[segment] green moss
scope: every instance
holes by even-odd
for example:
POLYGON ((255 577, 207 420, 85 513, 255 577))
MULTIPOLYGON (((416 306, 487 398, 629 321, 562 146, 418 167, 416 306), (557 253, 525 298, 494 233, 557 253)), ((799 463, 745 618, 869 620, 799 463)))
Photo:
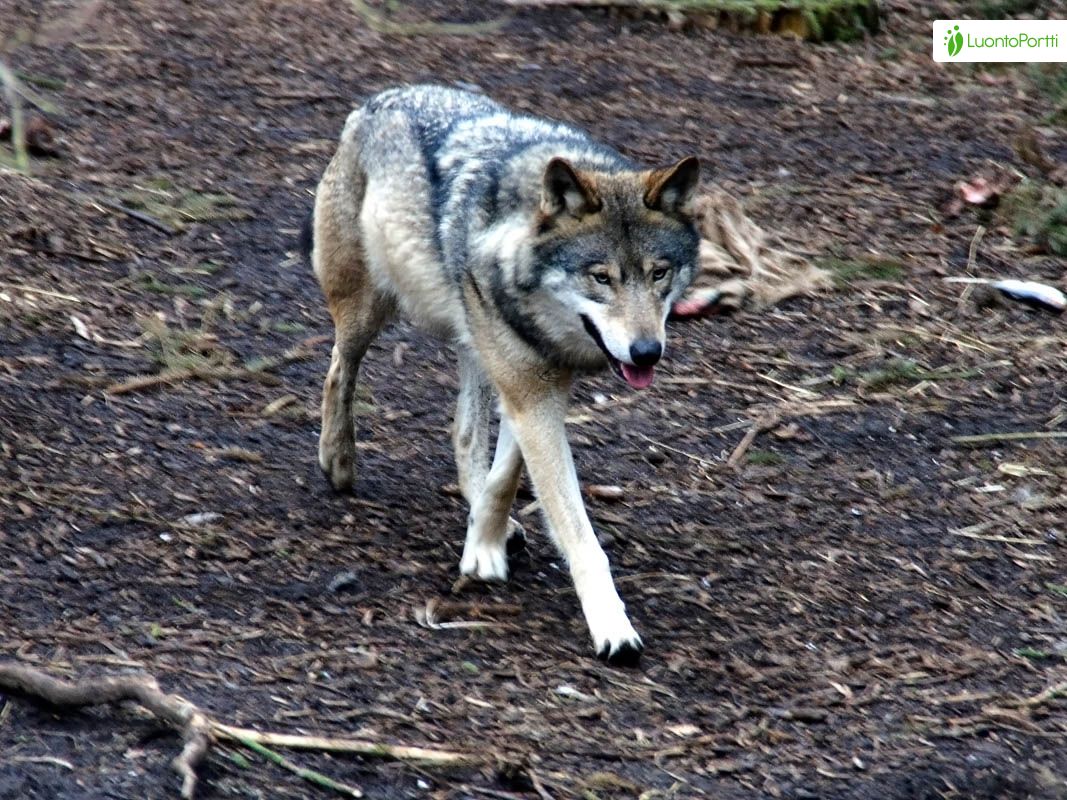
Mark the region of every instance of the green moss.
POLYGON ((641 6, 647 10, 678 13, 697 21, 712 21, 717 25, 733 31, 751 31, 795 36, 811 41, 850 41, 878 31, 880 23, 880 12, 877 0, 647 0, 641 6))
POLYGON ((1036 181, 1025 180, 1003 198, 999 207, 999 213, 1011 226, 1017 235, 1030 238, 1052 255, 1067 256, 1067 189, 1036 181))
POLYGON ((781 464, 785 461, 784 457, 779 454, 772 451, 760 450, 755 450, 748 453, 746 459, 749 464, 763 466, 772 466, 781 464))
POLYGON ((204 296, 206 292, 203 288, 195 284, 186 283, 177 285, 168 284, 160 281, 155 275, 145 272, 140 275, 139 282, 144 289, 150 292, 171 296, 180 296, 190 298, 196 298, 204 296))
POLYGON ((1067 65, 1060 63, 1042 63, 1029 65, 1029 75, 1037 91, 1045 96, 1050 102, 1052 110, 1045 116, 1044 121, 1049 124, 1061 126, 1067 125, 1067 65))
POLYGON ((140 187, 123 192, 119 197, 121 202, 129 207, 143 212, 179 229, 191 223, 233 219, 243 219, 249 217, 248 212, 239 207, 236 197, 220 193, 207 193, 176 189, 167 177, 150 179, 140 187))
POLYGON ((875 258, 868 258, 852 259, 832 257, 817 260, 816 265, 831 272, 835 285, 842 286, 865 280, 900 281, 904 275, 904 266, 898 262, 889 259, 875 258))

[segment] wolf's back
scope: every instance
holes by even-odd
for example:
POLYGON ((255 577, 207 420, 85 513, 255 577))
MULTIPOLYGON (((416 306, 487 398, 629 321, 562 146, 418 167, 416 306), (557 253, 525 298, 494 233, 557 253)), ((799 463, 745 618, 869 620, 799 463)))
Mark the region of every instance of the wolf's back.
POLYGON ((438 153, 450 133, 459 122, 506 112, 503 107, 486 97, 468 92, 430 85, 418 85, 387 90, 371 97, 364 105, 352 113, 346 122, 343 139, 351 137, 358 146, 363 167, 368 176, 395 175, 397 171, 406 171, 414 165, 422 166, 428 179, 433 180, 438 153))

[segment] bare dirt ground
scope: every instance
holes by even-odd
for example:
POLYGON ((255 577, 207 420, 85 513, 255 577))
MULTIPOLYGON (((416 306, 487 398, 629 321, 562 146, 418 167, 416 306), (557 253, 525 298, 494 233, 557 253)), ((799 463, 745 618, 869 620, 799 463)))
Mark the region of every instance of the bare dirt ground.
MULTIPOLYGON (((48 28, 74 4, 2 2, 5 60, 54 104, 58 158, 35 160, 31 179, 0 171, 0 654, 69 675, 141 669, 232 723, 449 748, 479 754, 479 765, 446 771, 358 758, 294 756, 376 798, 1056 798, 1067 797, 1067 699, 1042 692, 1067 680, 1067 462, 1062 438, 963 446, 954 435, 1067 430, 1065 320, 1016 305, 980 308, 942 277, 964 273, 978 223, 989 228, 977 249, 974 273, 1064 281, 1064 264, 979 210, 941 214, 954 183, 996 164, 1037 177, 1012 142, 1033 126, 1049 161, 1067 161, 1065 130, 1042 122, 1052 106, 1025 68, 980 69, 931 63, 928 19, 962 14, 962 5, 889 4, 884 33, 861 43, 821 46, 668 27, 598 12, 522 12, 493 36, 407 38, 375 33, 341 0, 107 3, 71 32, 48 28), (316 467, 317 411, 332 333, 309 268, 296 257, 295 235, 348 110, 380 87, 420 80, 474 83, 514 107, 576 121, 634 157, 656 163, 696 151, 714 180, 744 196, 756 219, 842 274, 838 291, 759 313, 675 326, 668 360, 654 388, 638 395, 608 375, 577 388, 571 436, 583 481, 624 487, 621 501, 588 500, 648 653, 636 670, 611 670, 594 661, 567 574, 532 512, 523 517, 532 541, 508 585, 454 589, 466 511, 455 490, 448 429, 455 379, 449 348, 402 325, 383 336, 366 360, 361 474, 355 496, 332 495, 316 467), (751 422, 773 412, 781 422, 757 438, 736 470, 725 463, 751 422), (440 619, 489 624, 433 630, 415 619, 434 600, 440 619), (166 222, 166 232, 113 209, 111 201, 166 222)), ((62 714, 20 699, 0 699, 0 798, 174 798, 174 735, 128 709, 62 714)), ((261 761, 220 746, 203 769, 202 798, 327 797, 326 792, 261 761)), ((410 7, 411 18, 484 19, 499 7, 410 7)))

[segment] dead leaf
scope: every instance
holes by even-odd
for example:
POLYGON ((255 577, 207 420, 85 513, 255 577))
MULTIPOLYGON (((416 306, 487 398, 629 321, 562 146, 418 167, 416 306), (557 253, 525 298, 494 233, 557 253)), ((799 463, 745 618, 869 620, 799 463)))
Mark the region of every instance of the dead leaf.
POLYGON ((86 340, 92 341, 93 339, 88 327, 85 322, 75 315, 71 314, 70 318, 73 324, 75 330, 78 336, 86 340))
POLYGON ((943 212, 948 216, 958 215, 966 205, 991 206, 995 205, 1003 194, 1018 182, 1019 178, 1014 173, 1003 170, 996 170, 992 175, 978 175, 966 181, 961 181, 956 184, 953 196, 943 208, 943 212))
POLYGON ((687 723, 672 725, 666 727, 666 730, 676 736, 683 738, 694 736, 700 734, 701 730, 698 726, 687 723))
POLYGON ((616 501, 621 500, 626 493, 622 487, 615 485, 599 485, 595 484, 586 486, 586 493, 591 497, 608 501, 616 501))

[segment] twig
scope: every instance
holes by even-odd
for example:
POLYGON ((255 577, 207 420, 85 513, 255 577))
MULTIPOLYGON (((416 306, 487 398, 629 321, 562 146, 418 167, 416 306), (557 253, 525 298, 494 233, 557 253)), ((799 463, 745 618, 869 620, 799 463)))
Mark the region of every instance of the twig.
MULTIPOLYGON (((986 231, 985 226, 979 225, 976 230, 969 247, 966 271, 970 276, 973 272, 976 262, 977 252, 986 231)), ((970 281, 959 298, 957 302, 957 310, 962 311, 972 294, 974 289, 973 285, 970 281)))
POLYGON ((536 773, 532 769, 527 769, 527 774, 534 789, 542 800, 554 800, 551 794, 547 792, 543 784, 536 773))
POLYGON ((735 448, 727 460, 727 467, 736 467, 759 434, 772 429, 780 423, 780 416, 772 412, 755 421, 735 448))
POLYGON ((75 296, 44 289, 40 289, 28 286, 5 282, 0 282, 0 287, 15 290, 29 294, 34 294, 79 303, 83 302, 81 298, 75 296))
POLYGON ((301 767, 251 738, 245 737, 233 737, 236 741, 274 763, 304 779, 321 787, 333 790, 350 797, 359 798, 363 797, 363 792, 358 788, 336 781, 321 773, 311 769, 301 767))
POLYGON ((1003 543, 1036 546, 1044 545, 1048 543, 1038 539, 1015 537, 1010 537, 998 535, 985 535, 969 530, 964 529, 962 530, 950 530, 949 533, 953 535, 977 540, 998 542, 1003 543))
POLYGON ((683 456, 699 463, 703 466, 711 468, 718 466, 713 462, 656 440, 640 432, 637 432, 639 436, 648 442, 656 446, 683 456))
POLYGON ((243 743, 246 739, 264 745, 287 748, 349 753, 368 756, 373 756, 437 766, 448 766, 475 763, 478 759, 471 755, 458 752, 388 744, 352 739, 262 732, 251 729, 231 727, 217 722, 212 725, 215 733, 243 743))
POLYGON ((1009 441, 1018 441, 1034 439, 1067 439, 1067 431, 1032 431, 1028 432, 1010 432, 950 437, 953 443, 970 446, 1009 441))
POLYGON ((70 762, 59 758, 48 756, 17 756, 9 759, 8 763, 24 763, 47 764, 67 769, 72 771, 76 768, 70 762))
POLYGON ((1021 700, 1018 704, 1027 708, 1033 708, 1067 693, 1067 681, 1052 685, 1036 695, 1021 700))
POLYGON ((976 264, 977 251, 986 232, 986 228, 982 225, 978 225, 969 247, 966 269, 967 273, 972 273, 976 264))
POLYGON ((155 228, 171 236, 176 235, 178 231, 173 227, 159 219, 148 214, 131 208, 111 200, 100 198, 91 201, 104 207, 121 213, 133 219, 155 228))

